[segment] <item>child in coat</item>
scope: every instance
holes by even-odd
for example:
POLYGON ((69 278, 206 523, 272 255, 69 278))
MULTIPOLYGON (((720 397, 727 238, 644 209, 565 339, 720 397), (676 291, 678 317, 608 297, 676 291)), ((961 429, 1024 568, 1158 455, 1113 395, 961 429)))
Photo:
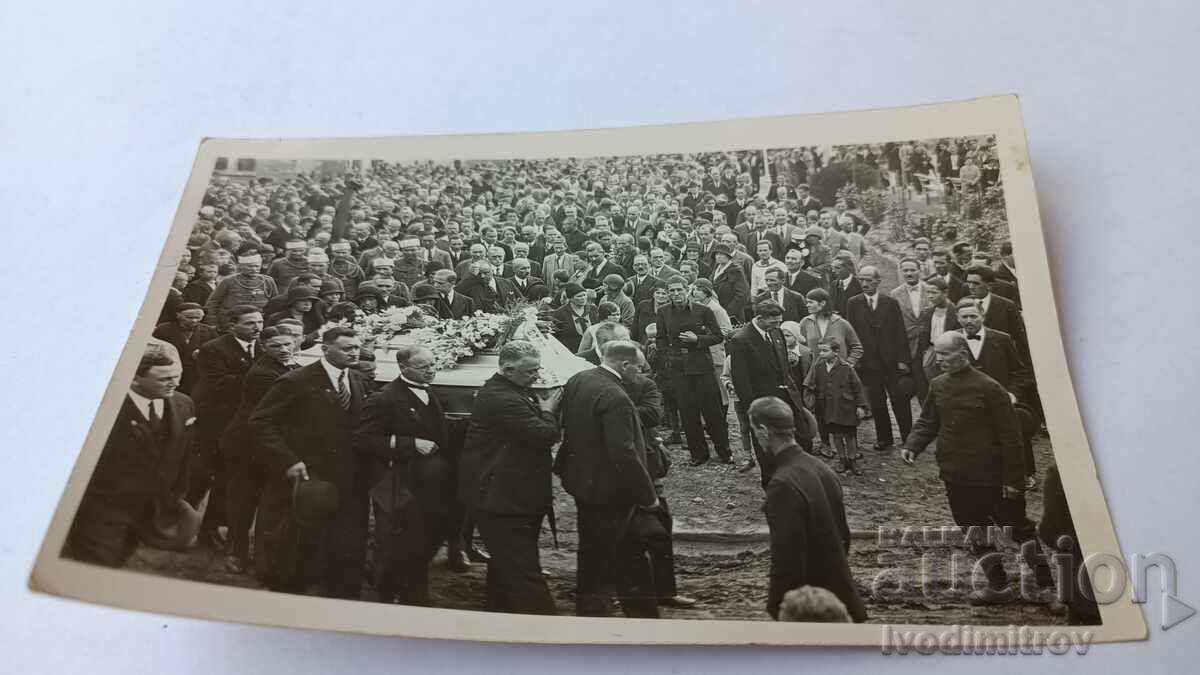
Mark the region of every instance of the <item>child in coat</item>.
POLYGON ((817 416, 824 421, 838 454, 839 459, 836 471, 841 474, 848 470, 857 475, 862 475, 855 459, 857 455, 857 427, 859 420, 865 416, 868 405, 861 380, 851 366, 839 356, 841 347, 839 338, 828 335, 819 342, 817 358, 805 381, 805 391, 806 403, 810 404, 817 416))

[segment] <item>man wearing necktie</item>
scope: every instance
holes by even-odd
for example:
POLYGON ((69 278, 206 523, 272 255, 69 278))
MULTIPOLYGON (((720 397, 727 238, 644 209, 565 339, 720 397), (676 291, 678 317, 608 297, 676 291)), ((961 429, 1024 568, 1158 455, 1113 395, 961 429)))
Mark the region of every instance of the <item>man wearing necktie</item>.
POLYGON ((194 390, 197 412, 197 435, 187 499, 194 508, 198 508, 205 496, 209 494, 200 535, 200 544, 224 551, 226 538, 218 528, 226 524, 226 489, 228 482, 226 467, 220 452, 220 438, 236 413, 241 394, 242 380, 253 364, 257 348, 255 344, 263 327, 263 317, 258 308, 242 304, 227 311, 228 325, 225 334, 200 346, 196 355, 198 381, 194 390))
POLYGON ((266 479, 258 515, 260 528, 272 535, 264 544, 267 570, 265 584, 272 590, 303 594, 310 580, 316 580, 321 596, 349 599, 360 598, 365 558, 369 504, 367 492, 368 466, 364 455, 356 452, 355 435, 368 385, 364 375, 355 369, 362 343, 353 328, 336 327, 322 334, 322 359, 280 376, 252 413, 249 422, 266 479), (292 517, 292 498, 297 482, 319 480, 331 484, 337 495, 336 510, 316 522, 300 522, 292 517))
MULTIPOLYGON (((454 493, 456 457, 449 446, 447 428, 442 406, 430 386, 437 372, 433 353, 422 346, 406 345, 395 351, 400 375, 367 400, 357 432, 358 449, 371 463, 370 486, 376 521, 375 537, 376 549, 377 594, 380 602, 422 606, 430 606, 428 570, 430 562, 444 539, 458 536, 454 493)), ((450 548, 457 554, 459 547, 452 544, 450 548)))
MULTIPOLYGON (((148 351, 139 362, 128 392, 110 431, 71 527, 63 555, 80 561, 113 567, 122 566, 142 542, 160 546, 157 514, 189 507, 182 501, 193 439, 194 407, 190 397, 176 391, 181 373, 181 366, 164 351, 148 351)), ((176 543, 181 550, 189 545, 194 533, 177 532, 176 543)))
POLYGON ((908 434, 912 426, 911 398, 914 391, 904 391, 900 381, 901 375, 910 375, 912 360, 899 304, 894 298, 879 293, 880 274, 874 266, 865 266, 859 270, 858 280, 863 292, 849 299, 846 306, 846 317, 862 342, 863 354, 856 367, 866 389, 873 416, 876 434, 875 451, 886 451, 893 447, 895 443, 887 405, 890 398, 902 441, 908 434))

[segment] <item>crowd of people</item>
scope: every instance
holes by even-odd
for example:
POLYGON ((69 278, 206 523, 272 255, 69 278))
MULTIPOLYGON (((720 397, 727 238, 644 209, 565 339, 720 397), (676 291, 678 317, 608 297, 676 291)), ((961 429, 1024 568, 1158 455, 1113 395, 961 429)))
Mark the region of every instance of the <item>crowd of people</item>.
MULTIPOLYGON (((465 163, 375 163, 361 172, 248 180, 214 176, 154 332, 76 517, 66 554, 112 567, 124 564, 138 545, 187 548, 197 527, 199 544, 224 551, 229 572, 251 574, 272 590, 359 599, 368 573, 378 601, 430 606, 428 566, 443 543, 453 570, 488 564, 486 610, 550 614, 558 612, 539 562, 539 537, 547 520, 553 531, 552 474, 576 501, 579 542, 575 610, 581 616, 607 615, 616 596, 626 616, 657 617, 660 605, 692 606, 676 587, 665 484, 673 445, 686 447, 689 465, 727 463, 762 482, 772 555, 767 607, 773 618, 866 620, 866 611, 847 561, 850 540, 840 482, 860 476, 866 457, 859 433, 873 425, 872 457, 894 452, 910 463, 936 438, 938 464, 954 520, 970 532, 992 525, 1011 526, 1041 589, 1054 583, 1023 494, 1039 487, 1031 442, 1043 423, 1021 312, 1017 270, 1008 243, 994 257, 947 231, 939 241, 917 240, 899 263, 902 284, 885 294, 865 236, 871 225, 850 203, 821 203, 802 179, 820 168, 822 152, 801 151, 465 163), (398 379, 375 383, 373 355, 352 327, 325 328, 329 322, 415 303, 443 319, 500 311, 519 303, 535 304, 554 338, 595 365, 556 390, 530 390, 542 367, 537 346, 514 340, 500 348, 497 373, 478 390, 469 423, 450 424, 434 389, 434 355, 418 344, 397 349, 398 379), (295 354, 319 346, 320 359, 300 368, 295 354)), ((927 151, 921 143, 840 149, 902 168, 952 155, 955 170, 973 165, 950 139, 927 151)), ((1016 597, 989 539, 970 540, 989 583, 970 597, 977 604, 1011 603, 1016 597)))

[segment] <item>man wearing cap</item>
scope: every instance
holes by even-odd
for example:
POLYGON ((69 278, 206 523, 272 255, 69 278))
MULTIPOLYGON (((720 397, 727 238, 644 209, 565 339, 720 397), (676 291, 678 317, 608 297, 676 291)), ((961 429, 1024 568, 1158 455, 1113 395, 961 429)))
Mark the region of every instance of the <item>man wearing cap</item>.
POLYGON ((274 261, 268 269, 268 274, 275 282, 278 288, 286 289, 290 287, 291 281, 297 276, 309 270, 307 258, 307 245, 305 241, 299 238, 293 238, 284 243, 285 257, 274 261))
POLYGON ((749 286, 740 266, 733 262, 732 251, 728 244, 721 243, 714 247, 714 258, 715 266, 712 273, 713 284, 719 303, 729 314, 731 318, 742 319, 745 306, 749 299, 749 286))
POLYGON ((204 311, 200 304, 186 302, 179 305, 173 321, 165 322, 157 326, 153 333, 153 337, 166 341, 175 347, 178 352, 182 368, 182 373, 177 390, 190 395, 194 389, 197 377, 196 362, 196 353, 200 346, 217 337, 216 331, 211 327, 203 323, 204 311))
POLYGON ((235 307, 250 305, 260 310, 267 304, 268 300, 279 293, 275 279, 267 275, 260 274, 261 266, 261 258, 253 248, 240 250, 237 259, 236 274, 222 280, 210 296, 205 307, 205 321, 220 332, 224 330, 229 321, 228 313, 235 307))
POLYGON ((366 276, 365 271, 354 259, 350 242, 343 240, 339 240, 330 243, 330 251, 332 256, 329 263, 329 276, 340 283, 343 293, 353 296, 357 289, 358 284, 364 281, 366 276))
POLYGON ((743 250, 736 235, 732 232, 728 230, 727 226, 721 226, 725 229, 720 234, 721 243, 725 244, 730 250, 732 262, 740 268, 748 285, 750 278, 754 262, 754 258, 743 250))
POLYGON ((140 543, 185 551, 194 536, 199 517, 182 498, 187 486, 188 467, 194 439, 195 408, 191 399, 176 390, 182 369, 168 354, 158 350, 145 352, 139 363, 88 484, 68 535, 62 555, 80 561, 113 567, 122 567, 140 543))
POLYGON ((355 434, 369 386, 364 375, 355 369, 362 343, 353 329, 339 327, 325 331, 322 337, 322 359, 279 377, 252 413, 249 423, 266 476, 258 517, 262 531, 268 535, 263 547, 267 571, 265 582, 270 590, 303 594, 309 579, 316 579, 321 596, 357 600, 361 595, 366 549, 369 502, 367 491, 369 463, 356 449, 355 434))
POLYGON ((635 305, 629 296, 624 293, 625 280, 617 274, 610 274, 604 278, 603 283, 604 292, 603 300, 614 304, 620 309, 621 323, 627 327, 631 327, 636 309, 635 305))
POLYGON ((219 439, 235 413, 239 402, 242 380, 258 355, 259 347, 257 340, 263 327, 263 319, 258 307, 243 305, 230 309, 225 334, 198 347, 196 359, 198 379, 194 392, 198 417, 196 446, 187 498, 196 509, 212 489, 201 534, 201 543, 223 550, 225 540, 217 528, 225 524, 225 488, 227 480, 219 449, 219 439))
POLYGON ((397 281, 408 287, 425 279, 425 263, 419 238, 409 237, 399 241, 400 249, 400 256, 395 262, 394 276, 397 281))

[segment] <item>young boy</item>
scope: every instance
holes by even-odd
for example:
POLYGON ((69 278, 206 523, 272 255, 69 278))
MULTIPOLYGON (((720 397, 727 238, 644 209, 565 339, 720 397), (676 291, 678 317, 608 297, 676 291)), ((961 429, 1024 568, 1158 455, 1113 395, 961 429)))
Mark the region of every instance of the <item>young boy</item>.
POLYGON ((819 341, 817 361, 806 378, 805 387, 806 402, 823 421, 831 436, 838 453, 839 461, 835 469, 839 474, 849 470, 855 475, 862 475, 856 463, 857 447, 857 427, 859 420, 865 416, 868 405, 862 383, 852 367, 839 356, 840 340, 834 336, 828 336, 819 341))

